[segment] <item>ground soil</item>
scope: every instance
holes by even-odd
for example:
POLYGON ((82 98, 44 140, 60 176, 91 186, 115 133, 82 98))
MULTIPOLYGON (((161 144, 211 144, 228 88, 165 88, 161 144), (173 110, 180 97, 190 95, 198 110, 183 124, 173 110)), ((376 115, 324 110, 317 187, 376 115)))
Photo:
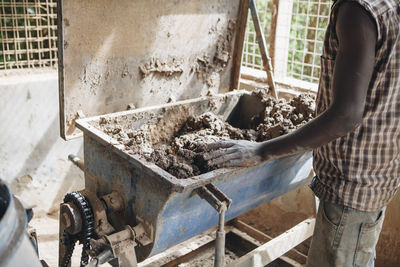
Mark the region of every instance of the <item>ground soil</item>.
MULTIPOLYGON (((211 166, 204 160, 203 155, 207 150, 207 145, 217 141, 231 139, 236 140, 265 141, 288 133, 304 124, 313 118, 314 112, 314 97, 310 94, 302 94, 288 101, 281 99, 277 100, 268 96, 264 90, 255 90, 252 94, 262 102, 265 108, 259 115, 252 118, 256 123, 249 123, 254 126, 250 129, 242 129, 234 127, 212 112, 207 112, 198 116, 192 116, 184 123, 182 127, 175 129, 171 139, 156 143, 151 135, 155 134, 150 125, 145 124, 139 130, 127 131, 121 126, 110 120, 101 118, 97 126, 107 134, 115 139, 121 144, 125 146, 125 150, 138 154, 147 160, 153 163, 180 179, 191 177, 205 173, 215 169, 215 166, 211 166)), ((173 119, 169 124, 174 124, 173 119)))
MULTIPOLYGON (((186 263, 182 263, 177 265, 177 267, 199 267, 214 266, 215 251, 215 247, 212 247, 188 262, 186 263)), ((228 249, 226 249, 225 252, 224 262, 224 266, 227 266, 235 261, 235 260, 239 258, 236 254, 228 249)))

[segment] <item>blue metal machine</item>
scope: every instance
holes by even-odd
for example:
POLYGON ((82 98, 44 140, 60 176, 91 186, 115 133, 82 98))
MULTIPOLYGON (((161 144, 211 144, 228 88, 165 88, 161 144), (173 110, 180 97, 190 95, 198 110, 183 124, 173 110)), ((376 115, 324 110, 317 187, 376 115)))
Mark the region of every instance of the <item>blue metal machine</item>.
MULTIPOLYGON (((135 127, 140 127, 145 122, 149 124, 159 124, 170 119, 178 111, 186 110, 185 114, 180 114, 184 119, 195 113, 201 114, 210 110, 228 119, 232 112, 239 104, 242 97, 247 94, 242 91, 238 91, 211 97, 194 99, 152 108, 146 108, 106 115, 77 121, 77 125, 84 133, 84 146, 86 186, 85 190, 93 192, 100 197, 117 191, 124 203, 124 208, 120 213, 109 216, 110 223, 116 228, 122 229, 126 224, 131 225, 142 223, 148 226, 147 234, 151 241, 149 245, 136 247, 136 256, 141 260, 161 252, 209 229, 218 225, 218 212, 196 193, 196 189, 211 183, 224 193, 232 202, 225 215, 226 220, 232 219, 299 186, 309 175, 311 168, 311 153, 309 152, 267 162, 258 166, 249 168, 220 169, 199 176, 186 179, 178 179, 155 165, 125 151, 117 142, 94 126, 103 116, 112 120, 117 119, 130 122, 135 127)), ((241 119, 245 118, 247 114, 240 114, 241 119)))
POLYGON ((189 116, 211 111, 230 121, 244 121, 249 118, 249 107, 240 102, 246 94, 242 91, 231 91, 238 88, 244 34, 247 17, 246 0, 188 0, 170 1, 148 0, 120 0, 116 5, 114 1, 100 0, 93 2, 76 0, 58 1, 59 13, 58 17, 60 108, 61 136, 67 140, 84 135, 84 161, 73 159, 85 174, 85 187, 84 191, 67 194, 60 209, 60 266, 69 266, 74 243, 79 240, 83 245, 81 266, 88 264, 89 255, 93 259, 88 266, 94 266, 110 260, 115 265, 132 266, 149 257, 218 225, 219 245, 223 245, 223 223, 297 187, 307 178, 311 169, 311 153, 305 153, 267 162, 251 168, 221 169, 186 179, 178 179, 155 165, 141 159, 138 155, 126 150, 115 140, 96 127, 101 117, 119 120, 122 126, 138 129, 145 124, 160 128, 167 137, 172 137, 173 133, 168 124, 172 117, 182 124, 189 116), (139 108, 126 111, 127 106, 139 108), (118 263, 111 260, 118 257, 118 263))

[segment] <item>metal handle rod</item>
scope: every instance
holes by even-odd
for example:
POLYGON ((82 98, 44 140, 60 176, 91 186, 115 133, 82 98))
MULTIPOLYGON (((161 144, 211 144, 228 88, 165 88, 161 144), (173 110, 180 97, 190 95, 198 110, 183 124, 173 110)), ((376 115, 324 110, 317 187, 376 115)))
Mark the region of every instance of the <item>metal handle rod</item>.
POLYGON ((68 154, 68 159, 75 165, 80 169, 83 171, 84 171, 84 160, 80 159, 78 156, 71 154, 69 156, 68 154))
POLYGON ((91 260, 86 266, 87 267, 96 267, 104 263, 110 261, 108 260, 112 259, 113 255, 112 251, 109 249, 106 250, 102 252, 96 257, 91 260))
POLYGON ((269 55, 266 45, 266 43, 263 31, 260 22, 255 2, 256 1, 252 0, 250 2, 250 8, 253 21, 256 33, 256 39, 259 46, 262 60, 264 68, 267 74, 267 81, 269 86, 271 90, 271 92, 274 98, 278 99, 278 97, 275 83, 273 75, 273 69, 270 56, 269 55))
POLYGON ((220 209, 219 212, 219 221, 218 228, 216 232, 215 258, 214 265, 216 267, 222 267, 224 266, 225 252, 225 236, 226 236, 224 228, 225 221, 225 217, 226 205, 222 204, 220 209))
POLYGON ((198 188, 194 191, 199 195, 199 197, 204 199, 217 211, 219 215, 219 219, 218 228, 216 232, 215 250, 215 254, 214 267, 224 267, 225 249, 225 236, 226 236, 224 228, 225 220, 225 213, 228 208, 232 202, 228 197, 213 184, 209 184, 198 188))

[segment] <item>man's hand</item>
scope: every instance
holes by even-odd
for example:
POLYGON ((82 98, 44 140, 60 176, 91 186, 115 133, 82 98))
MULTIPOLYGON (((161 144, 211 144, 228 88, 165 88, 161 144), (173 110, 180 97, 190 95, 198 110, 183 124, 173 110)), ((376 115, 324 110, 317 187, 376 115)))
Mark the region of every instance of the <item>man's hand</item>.
POLYGON ((260 154, 260 143, 243 140, 229 140, 225 141, 222 141, 210 144, 207 148, 208 152, 203 155, 204 159, 208 161, 208 164, 212 166, 216 166, 220 168, 227 167, 248 167, 257 165, 263 161, 263 160, 260 154))

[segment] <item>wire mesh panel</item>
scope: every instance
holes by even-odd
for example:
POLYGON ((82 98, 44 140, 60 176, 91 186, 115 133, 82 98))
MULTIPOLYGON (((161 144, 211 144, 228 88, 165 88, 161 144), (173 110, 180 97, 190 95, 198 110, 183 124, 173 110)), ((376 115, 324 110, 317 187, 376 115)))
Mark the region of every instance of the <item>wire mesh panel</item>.
POLYGON ((57 35, 56 33, 57 27, 56 23, 57 19, 57 6, 55 0, 0 0, 0 69, 9 69, 33 67, 44 67, 55 66, 57 63, 57 35))
MULTIPOLYGON (((250 14, 249 14, 246 28, 246 32, 244 42, 244 48, 242 57, 242 66, 263 70, 263 66, 259 48, 258 44, 256 42, 256 34, 253 22, 250 14)), ((269 48, 269 39, 270 27, 272 19, 272 0, 257 0, 255 1, 260 19, 261 26, 262 26, 266 41, 269 48)))
POLYGON ((329 0, 294 0, 292 14, 292 18, 290 34, 287 73, 288 76, 305 81, 317 83, 320 75, 320 56, 322 51, 324 35, 329 21, 329 16, 331 1, 329 0))
MULTIPOLYGON (((314 83, 318 82, 320 71, 320 57, 322 50, 324 36, 329 20, 329 14, 332 0, 291 0, 293 7, 291 10, 283 10, 279 11, 286 16, 288 11, 290 23, 288 31, 288 38, 283 40, 290 45, 285 50, 286 44, 275 44, 277 50, 284 49, 285 64, 280 74, 275 72, 278 77, 284 76, 314 83)), ((246 31, 242 66, 258 69, 263 69, 260 53, 255 38, 255 31, 250 15, 246 31)), ((270 42, 269 37, 273 12, 273 5, 272 0, 256 0, 258 10, 263 27, 266 40, 270 42)))

